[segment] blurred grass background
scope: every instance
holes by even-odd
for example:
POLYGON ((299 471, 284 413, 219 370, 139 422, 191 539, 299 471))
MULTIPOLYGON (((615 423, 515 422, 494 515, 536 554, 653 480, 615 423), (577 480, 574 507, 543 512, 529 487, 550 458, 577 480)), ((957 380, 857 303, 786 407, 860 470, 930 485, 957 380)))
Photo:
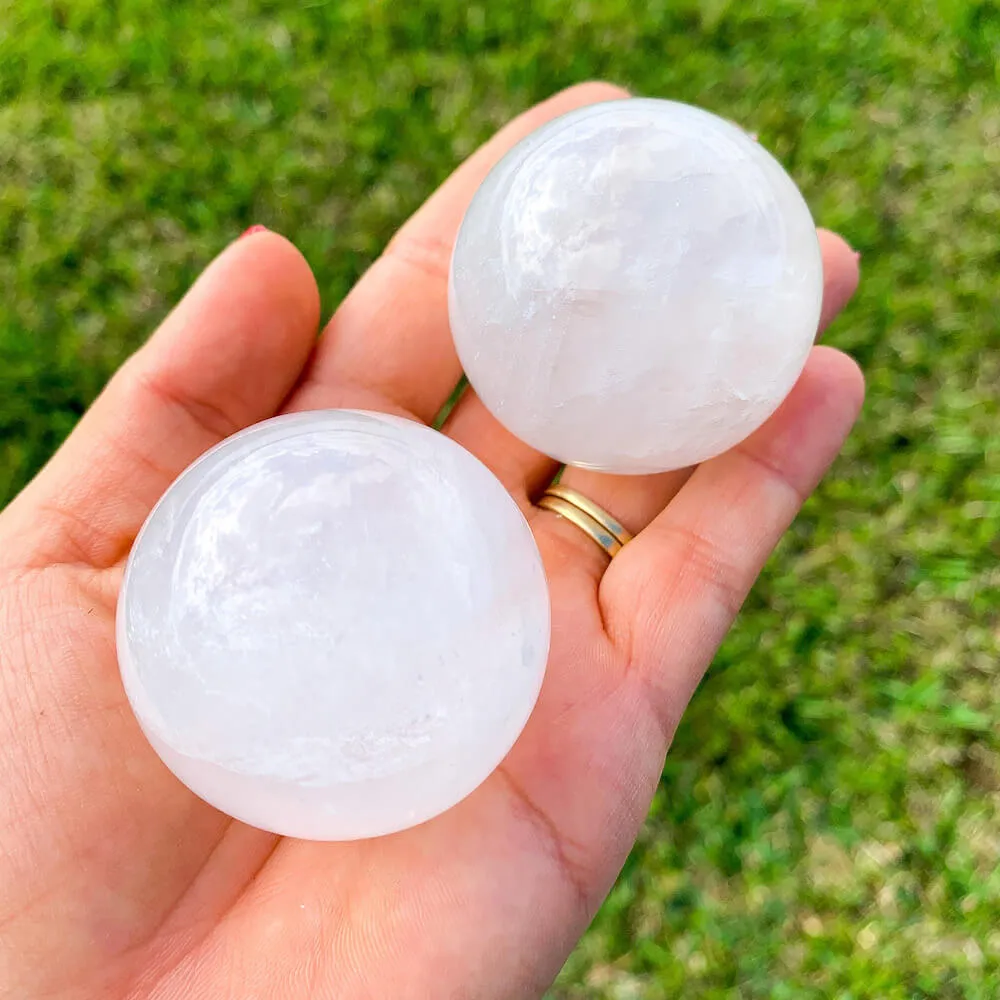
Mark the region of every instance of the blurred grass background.
POLYGON ((841 230, 863 254, 862 292, 828 339, 858 357, 869 377, 870 401, 844 456, 772 561, 683 723, 647 826, 614 891, 552 992, 554 1000, 693 998, 993 998, 1000 994, 1000 741, 997 730, 1000 486, 1000 6, 992 0, 703 0, 468 3, 457 0, 159 3, 149 0, 0 0, 0 506, 13 496, 59 443, 116 365, 143 340, 211 257, 252 222, 290 235, 313 265, 329 312, 406 217, 458 161, 517 111, 570 83, 596 77, 699 104, 742 122, 782 159, 803 188, 820 223, 841 230))

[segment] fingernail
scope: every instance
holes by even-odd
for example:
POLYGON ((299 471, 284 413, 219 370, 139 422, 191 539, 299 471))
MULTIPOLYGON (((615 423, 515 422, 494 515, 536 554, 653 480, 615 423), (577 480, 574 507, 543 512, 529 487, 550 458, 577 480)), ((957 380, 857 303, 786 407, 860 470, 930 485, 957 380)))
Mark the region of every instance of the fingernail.
POLYGON ((268 231, 264 225, 257 224, 251 226, 242 233, 238 238, 240 240, 254 234, 268 231))
POLYGON ((861 262, 860 261, 862 257, 862 253, 859 251, 854 251, 855 260, 859 262, 861 262))

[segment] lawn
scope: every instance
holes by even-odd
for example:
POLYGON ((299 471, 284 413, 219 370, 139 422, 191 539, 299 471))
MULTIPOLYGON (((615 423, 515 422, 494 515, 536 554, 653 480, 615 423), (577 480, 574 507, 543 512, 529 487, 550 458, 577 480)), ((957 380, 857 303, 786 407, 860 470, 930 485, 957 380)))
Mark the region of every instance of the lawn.
POLYGON ((211 256, 253 222, 290 235, 315 268, 329 313, 400 223, 456 164, 513 113, 567 84, 594 76, 706 106, 755 130, 799 181, 820 223, 841 230, 863 254, 862 292, 827 338, 856 356, 868 374, 870 401, 844 455, 772 560, 682 725, 646 828, 614 891, 552 991, 553 1000, 713 998, 993 998, 1000 994, 1000 710, 997 706, 1000 521, 1000 9, 996 0, 686 0, 471 3, 456 0, 155 2, 151 0, 0 0, 0 506, 13 496, 57 445, 118 363, 143 340, 211 256))

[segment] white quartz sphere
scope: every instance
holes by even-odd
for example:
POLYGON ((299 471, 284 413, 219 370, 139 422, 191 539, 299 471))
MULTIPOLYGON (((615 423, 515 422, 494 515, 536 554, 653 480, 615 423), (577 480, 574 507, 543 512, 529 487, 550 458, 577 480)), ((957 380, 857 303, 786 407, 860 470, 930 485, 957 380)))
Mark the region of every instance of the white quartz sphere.
POLYGON ((449 292, 452 333, 468 379, 487 408, 517 437, 564 463, 621 473, 646 473, 685 467, 727 451, 763 423, 782 401, 800 374, 816 332, 822 300, 822 262, 814 223, 799 190, 774 158, 740 128, 704 111, 672 101, 632 99, 591 105, 550 122, 523 140, 489 174, 467 210, 453 253, 449 292))
POLYGON ((146 736, 168 767, 195 793, 229 815, 276 833, 317 840, 363 839, 418 824, 454 805, 479 785, 507 754, 529 717, 541 685, 549 642, 549 601, 541 561, 528 525, 511 497, 479 460, 439 433, 401 418, 354 411, 326 411, 275 418, 239 433, 212 450, 184 473, 156 506, 133 546, 118 607, 118 652, 125 690, 146 736))

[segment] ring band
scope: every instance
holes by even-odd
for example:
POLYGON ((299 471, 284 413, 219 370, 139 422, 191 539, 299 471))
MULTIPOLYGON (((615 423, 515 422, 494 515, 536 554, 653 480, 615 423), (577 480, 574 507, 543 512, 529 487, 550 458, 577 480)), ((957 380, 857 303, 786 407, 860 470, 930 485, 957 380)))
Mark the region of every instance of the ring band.
POLYGON ((537 503, 538 507, 549 510, 574 524, 583 531, 612 558, 634 537, 619 521, 598 505, 577 491, 560 485, 553 485, 548 488, 537 503))

